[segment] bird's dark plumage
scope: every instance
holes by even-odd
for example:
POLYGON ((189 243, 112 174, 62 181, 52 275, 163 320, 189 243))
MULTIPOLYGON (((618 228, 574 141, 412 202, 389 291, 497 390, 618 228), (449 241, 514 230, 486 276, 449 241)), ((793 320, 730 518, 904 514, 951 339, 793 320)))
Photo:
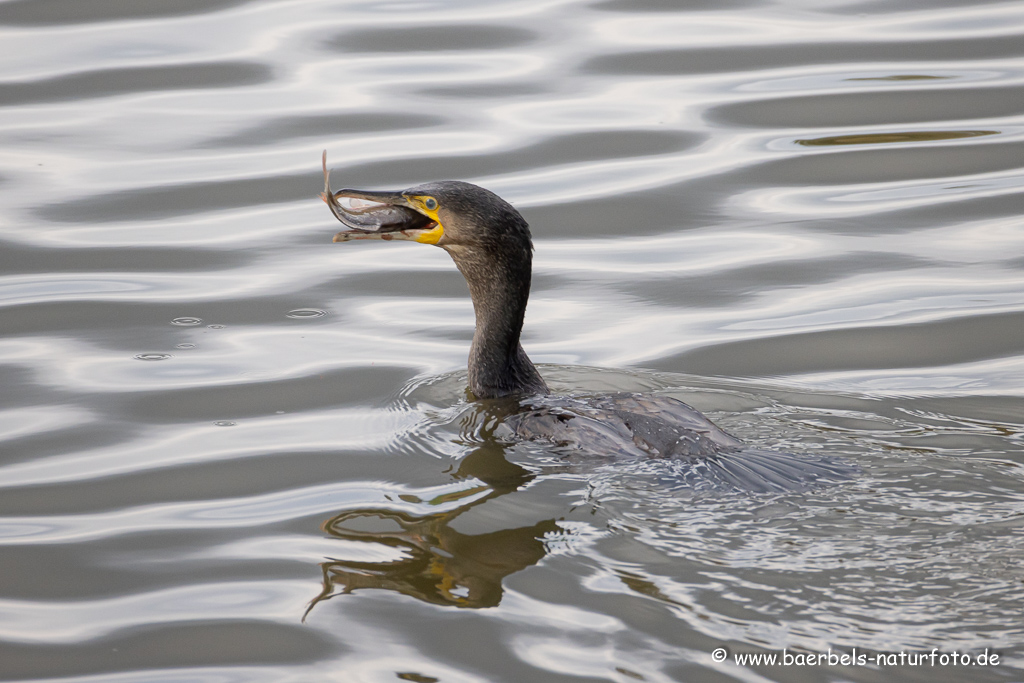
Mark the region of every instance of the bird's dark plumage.
POLYGON ((454 181, 431 182, 399 192, 330 191, 325 161, 325 190, 321 197, 350 229, 336 234, 335 241, 359 239, 407 240, 435 244, 448 252, 468 283, 477 322, 468 362, 469 389, 476 399, 517 398, 519 408, 505 419, 505 427, 520 439, 545 441, 566 452, 567 457, 587 456, 664 458, 694 461, 699 483, 758 491, 788 490, 825 479, 844 478, 852 471, 848 466, 821 458, 814 460, 749 448, 717 427, 692 407, 670 397, 638 394, 614 394, 596 397, 554 397, 519 342, 530 289, 533 245, 528 224, 515 208, 492 192, 469 183, 454 181), (339 204, 341 200, 377 203, 382 219, 374 224, 374 204, 354 211, 339 204), (406 222, 396 220, 396 206, 410 212, 406 222))

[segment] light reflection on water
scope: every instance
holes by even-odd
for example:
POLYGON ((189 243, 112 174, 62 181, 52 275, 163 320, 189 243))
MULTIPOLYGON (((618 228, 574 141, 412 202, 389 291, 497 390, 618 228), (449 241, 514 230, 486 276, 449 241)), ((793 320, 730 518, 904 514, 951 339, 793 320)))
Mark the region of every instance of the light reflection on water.
MULTIPOLYGON (((711 649, 998 649, 1001 667, 971 670, 972 680, 1014 680, 1024 668, 1021 573, 1024 502, 1024 232, 1021 228, 1022 12, 1018 3, 820 3, 813 8, 744 2, 685 7, 658 0, 577 2, 305 3, 271 0, 126 4, 104 0, 14 0, 0 4, 0 321, 0 680, 86 681, 695 680, 920 680, 914 669, 740 667, 711 661, 711 649), (542 445, 502 442, 485 413, 464 402, 465 361, 474 319, 464 283, 443 252, 418 245, 330 245, 336 225, 317 197, 322 149, 327 147, 339 186, 395 188, 448 176, 480 183, 511 199, 530 221, 536 242, 534 288, 523 342, 557 392, 655 391, 687 401, 757 447, 842 457, 860 464, 862 476, 838 486, 773 496, 671 489, 671 463, 568 464, 542 445)), ((929 680, 962 680, 962 670, 928 669, 929 680)))

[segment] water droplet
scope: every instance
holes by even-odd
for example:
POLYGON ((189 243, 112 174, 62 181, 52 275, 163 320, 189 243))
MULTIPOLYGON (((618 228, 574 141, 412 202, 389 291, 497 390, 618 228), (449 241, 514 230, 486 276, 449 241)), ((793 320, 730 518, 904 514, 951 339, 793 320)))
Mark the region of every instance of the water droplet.
POLYGON ((302 308, 289 311, 286 315, 287 317, 295 319, 307 319, 323 317, 327 315, 327 312, 319 309, 307 308, 302 308))
POLYGON ((212 324, 207 326, 210 329, 224 329, 226 326, 222 324, 212 324))
POLYGON ((159 361, 169 359, 172 357, 170 354, 160 353, 142 353, 134 356, 135 359, 146 361, 159 361))
POLYGON ((172 324, 180 326, 192 326, 201 324, 202 320, 199 318, 185 316, 187 317, 182 317, 176 318, 171 321, 172 324))
POLYGON ((196 347, 196 344, 192 343, 182 343, 176 345, 176 348, 181 349, 191 349, 196 347))
POLYGON ((215 426, 224 427, 236 426, 237 423, 233 421, 224 420, 220 421, 216 421, 213 423, 215 426))

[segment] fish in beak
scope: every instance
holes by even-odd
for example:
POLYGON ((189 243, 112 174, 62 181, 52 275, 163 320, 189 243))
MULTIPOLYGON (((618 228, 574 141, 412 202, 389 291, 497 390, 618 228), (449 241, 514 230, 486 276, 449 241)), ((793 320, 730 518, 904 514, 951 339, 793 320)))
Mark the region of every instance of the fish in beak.
POLYGON ((322 160, 324 179, 324 190, 319 196, 327 204, 336 218, 349 229, 336 233, 333 242, 374 239, 381 240, 403 240, 436 244, 443 234, 443 229, 436 217, 426 214, 418 203, 401 192, 384 192, 343 189, 333 193, 330 187, 330 172, 327 168, 325 149, 322 160))

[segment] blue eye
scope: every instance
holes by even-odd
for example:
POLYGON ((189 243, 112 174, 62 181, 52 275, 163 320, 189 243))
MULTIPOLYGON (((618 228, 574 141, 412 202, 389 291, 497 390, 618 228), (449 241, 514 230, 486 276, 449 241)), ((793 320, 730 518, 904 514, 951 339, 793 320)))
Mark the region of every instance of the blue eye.
POLYGON ((433 197, 429 197, 425 199, 424 204, 425 208, 432 211, 436 209, 438 205, 437 201, 433 197))

